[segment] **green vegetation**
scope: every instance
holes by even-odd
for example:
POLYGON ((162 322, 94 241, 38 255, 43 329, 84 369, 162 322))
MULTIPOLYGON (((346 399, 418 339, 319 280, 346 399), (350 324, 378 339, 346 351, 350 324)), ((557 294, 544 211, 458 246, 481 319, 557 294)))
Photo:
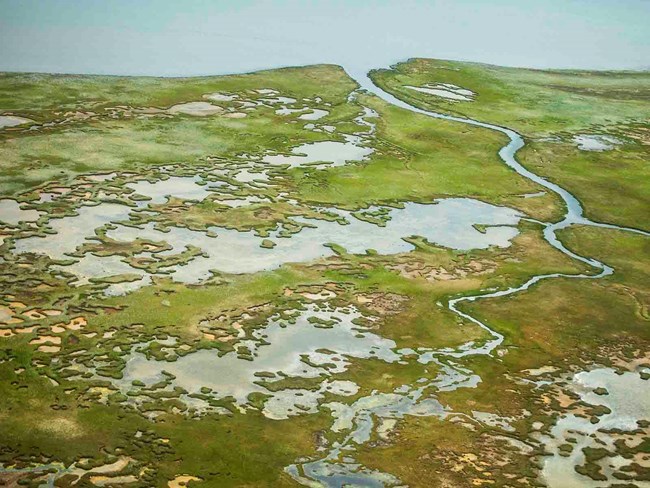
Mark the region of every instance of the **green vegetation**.
POLYGON ((151 107, 166 109, 176 104, 202 100, 203 95, 218 92, 241 94, 241 101, 253 101, 269 97, 254 90, 272 88, 284 96, 299 99, 319 96, 326 102, 332 104, 330 117, 334 120, 356 115, 355 110, 344 102, 355 85, 340 68, 324 65, 307 68, 287 69, 239 76, 176 79, 6 74, 0 77, 0 110, 23 115, 42 123, 51 122, 55 125, 33 131, 7 130, 0 137, 0 187, 5 194, 23 190, 50 180, 64 181, 74 175, 115 170, 143 171, 155 165, 182 163, 188 167, 210 156, 226 158, 246 152, 265 150, 282 150, 299 140, 307 142, 325 138, 317 133, 302 130, 302 126, 281 123, 283 116, 275 114, 269 105, 248 113, 247 118, 227 118, 221 115, 202 117, 187 115, 166 115, 142 111, 151 107), (85 118, 74 114, 89 112, 96 114, 85 118))
POLYGON ((414 59, 387 70, 376 70, 370 75, 378 85, 404 100, 421 108, 464 116, 515 129, 527 139, 527 146, 518 154, 521 163, 535 173, 548 178, 570 191, 584 203, 587 216, 595 220, 649 230, 646 216, 650 203, 650 170, 648 164, 649 148, 648 102, 650 98, 650 73, 644 72, 549 71, 499 67, 481 64, 427 59, 414 59), (405 87, 448 82, 477 93, 473 101, 451 101, 441 97, 416 91, 405 87), (613 136, 622 143, 616 144, 611 150, 587 151, 579 149, 572 138, 583 134, 613 136))
MULTIPOLYGON (((408 486, 529 486, 539 484, 542 441, 561 416, 571 412, 596 424, 614 408, 586 403, 569 386, 569 375, 597 364, 634 371, 650 343, 648 239, 640 235, 583 226, 566 228, 559 236, 569 249, 612 265, 616 273, 598 281, 570 277, 598 271, 554 248, 543 238, 544 224, 524 218, 515 226, 448 220, 459 240, 494 243, 485 249, 440 247, 417 234, 389 236, 405 246, 387 255, 372 249, 356 254, 335 243, 298 238, 317 223, 340 227, 357 218, 370 233, 387 231, 406 203, 461 196, 516 209, 535 220, 556 221, 564 214, 561 200, 503 165, 497 152, 508 140, 498 132, 435 119, 394 107, 366 92, 347 97, 357 86, 339 66, 322 65, 231 76, 175 79, 9 74, 0 75, 0 113, 31 118, 37 125, 0 129, 0 201, 15 199, 0 220, 0 483, 41 486, 48 474, 56 487, 298 486, 287 467, 323 458, 345 443, 337 462, 393 475, 408 486), (332 165, 313 157, 307 164, 273 164, 264 158, 290 154, 299 145, 326 141, 371 153, 332 165), (486 328, 449 308, 453 299, 519 286, 536 275, 562 272, 569 277, 544 280, 523 293, 458 303, 459 310, 485 322, 486 328), (485 345, 490 354, 462 354, 485 345), (489 239, 504 230, 510 242, 489 239), (492 330, 504 336, 494 347, 492 330)), ((645 147, 624 130, 644 135, 639 117, 646 92, 645 75, 518 70, 430 60, 415 60, 372 75, 380 85, 419 106, 458 113, 517 128, 529 139, 520 156, 528 167, 565 185, 583 200, 591 216, 641 227, 646 204, 645 147), (475 101, 452 104, 402 87, 436 82, 453 83, 477 92, 475 101), (596 127, 625 141, 610 151, 586 152, 573 147, 571 137, 596 127), (550 133, 558 142, 541 140, 550 133)), ((601 478, 600 462, 610 455, 594 444, 582 449, 588 460, 576 472, 601 478)), ((620 437, 615 448, 630 458, 648 447, 620 437)), ((633 465, 620 470, 627 480, 641 479, 642 469, 633 465)), ((560 455, 570 455, 575 438, 558 443, 560 455)), ((603 401, 615 396, 602 386, 592 391, 603 401)))
POLYGON ((646 72, 627 72, 552 70, 538 70, 495 66, 475 63, 416 58, 396 65, 390 69, 371 71, 371 78, 381 86, 412 104, 428 109, 452 113, 512 128, 527 137, 538 137, 564 133, 570 134, 597 128, 634 122, 645 123, 647 115, 647 104, 650 99, 650 74, 646 72), (476 94, 474 102, 459 102, 405 88, 406 85, 419 87, 428 84, 448 83, 470 90, 476 94))
POLYGON ((320 97, 327 101, 344 99, 356 84, 347 77, 341 68, 331 65, 315 65, 304 68, 285 68, 232 76, 175 78, 101 76, 3 73, 0 79, 0 105, 3 111, 10 112, 43 122, 57 120, 59 115, 67 111, 97 111, 118 106, 166 108, 178 103, 201 99, 202 95, 214 92, 237 93, 249 90, 274 89, 282 92, 284 96, 320 97))
MULTIPOLYGON (((51 107, 58 107, 71 97, 77 97, 77 111, 93 109, 96 114, 88 119, 67 118, 52 126, 29 131, 18 129, 5 130, 0 139, 0 186, 4 194, 15 194, 48 181, 66 184, 76 175, 117 170, 143 172, 164 164, 182 164, 184 168, 204 169, 212 157, 227 160, 245 153, 286 152, 294 145, 328 139, 341 140, 339 135, 304 130, 302 124, 284 123, 286 116, 276 114, 266 105, 247 112, 246 118, 227 118, 223 115, 195 117, 189 115, 137 114, 133 109, 153 106, 163 109, 175 104, 202 99, 203 95, 215 92, 238 94, 240 101, 258 101, 275 96, 256 92, 261 86, 277 90, 281 96, 314 100, 318 95, 328 106, 327 123, 339 125, 342 130, 367 130, 350 123, 359 112, 359 104, 346 103, 346 96, 356 86, 339 67, 317 66, 225 77, 177 79, 135 78, 127 91, 122 89, 124 78, 104 77, 62 77, 51 83, 52 76, 7 74, 0 79, 0 91, 11 92, 15 89, 26 98, 34 98, 36 108, 18 111, 20 98, 0 98, 0 109, 17 113, 42 121, 49 120, 51 107), (121 93, 117 101, 106 97, 115 92, 121 93)), ((392 107, 373 97, 361 97, 360 102, 380 112, 376 151, 369 163, 322 169, 303 167, 281 172, 285 177, 284 187, 306 201, 352 207, 396 200, 429 201, 436 197, 467 196, 517 208, 539 219, 547 220, 560 217, 560 201, 553 194, 527 199, 521 195, 540 191, 539 187, 503 166, 496 154, 505 140, 503 136, 484 129, 457 130, 456 124, 432 119, 392 107)), ((213 102, 227 108, 232 102, 213 102)))
POLYGON ((648 161, 650 154, 649 145, 626 139, 624 133, 620 139, 628 142, 609 151, 584 151, 567 142, 554 142, 550 143, 537 140, 530 141, 519 154, 519 159, 528 169, 559 183, 583 202, 586 216, 597 221, 646 230, 650 230, 650 225, 646 216, 650 207, 650 172, 648 161))
POLYGON ((391 106, 376 97, 363 97, 361 101, 381 114, 378 124, 378 154, 372 157, 371 164, 346 166, 319 171, 296 169, 292 175, 296 181, 296 190, 303 199, 329 204, 362 205, 368 202, 382 202, 396 200, 429 201, 435 197, 467 196, 520 209, 537 218, 547 220, 557 219, 561 213, 561 202, 554 194, 535 198, 522 198, 524 194, 539 191, 540 187, 521 177, 504 165, 496 154, 507 140, 503 135, 481 128, 464 128, 459 132, 457 124, 420 115, 391 106))
POLYGON ((614 274, 599 280, 583 280, 559 279, 543 282, 527 291, 510 297, 493 299, 476 302, 467 309, 488 322, 497 330, 505 334, 507 343, 517 346, 504 359, 509 368, 515 370, 538 367, 550 363, 574 362, 578 359, 606 362, 608 357, 602 351, 615 346, 623 347, 629 355, 636 347, 646 348, 650 337, 647 308, 650 301, 650 270, 647 259, 650 243, 646 237, 619 231, 590 227, 576 226, 563 231, 562 237, 570 248, 577 252, 603 261, 615 269, 614 274), (539 314, 534 304, 544 303, 544 314, 539 314))

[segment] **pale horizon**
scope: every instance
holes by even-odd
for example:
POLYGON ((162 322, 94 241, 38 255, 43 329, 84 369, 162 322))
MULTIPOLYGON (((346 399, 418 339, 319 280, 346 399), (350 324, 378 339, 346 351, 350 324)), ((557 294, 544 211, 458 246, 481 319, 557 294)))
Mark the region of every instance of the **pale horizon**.
POLYGON ((357 2, 353 5, 337 2, 242 2, 238 3, 197 1, 185 6, 182 13, 175 12, 175 4, 166 0, 146 1, 133 5, 121 0, 112 3, 60 1, 44 2, 0 0, 0 71, 50 73, 181 77, 218 75, 315 64, 335 64, 354 71, 382 68, 412 58, 433 58, 493 64, 502 66, 550 69, 648 70, 650 55, 650 33, 646 27, 650 12, 650 3, 634 0, 622 2, 584 0, 540 2, 502 0, 495 2, 460 1, 406 2, 394 7, 387 2, 357 2))

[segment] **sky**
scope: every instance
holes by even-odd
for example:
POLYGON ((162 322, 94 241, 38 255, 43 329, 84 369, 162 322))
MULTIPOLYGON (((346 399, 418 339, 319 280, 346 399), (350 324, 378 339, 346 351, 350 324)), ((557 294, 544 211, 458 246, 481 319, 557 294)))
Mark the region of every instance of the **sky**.
POLYGON ((345 1, 151 0, 0 0, 0 71, 18 71, 139 75, 180 76, 236 73, 276 67, 322 63, 340 64, 352 72, 386 66, 411 57, 426 57, 483 62, 503 65, 545 68, 650 69, 650 0, 411 0, 389 1, 349 0, 345 1))

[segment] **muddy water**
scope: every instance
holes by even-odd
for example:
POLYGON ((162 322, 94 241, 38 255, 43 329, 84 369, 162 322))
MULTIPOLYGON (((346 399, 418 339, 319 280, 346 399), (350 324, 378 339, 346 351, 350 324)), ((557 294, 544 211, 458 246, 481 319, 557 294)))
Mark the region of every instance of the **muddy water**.
MULTIPOLYGON (((385 223, 381 226, 361 219, 351 212, 333 208, 322 209, 341 218, 341 222, 294 217, 294 222, 304 226, 298 233, 285 236, 281 225, 268 236, 276 245, 271 249, 263 247, 264 238, 253 231, 240 231, 212 226, 207 233, 179 227, 171 227, 165 232, 155 229, 153 223, 138 227, 118 224, 128 220, 132 207, 110 203, 82 207, 77 210, 77 215, 51 220, 49 226, 54 233, 41 237, 32 237, 16 240, 15 253, 33 252, 48 255, 55 260, 72 259, 71 253, 94 237, 96 230, 111 222, 111 228, 105 232, 108 238, 123 242, 145 239, 169 244, 172 249, 155 254, 161 258, 182 252, 189 246, 199 247, 204 253, 185 264, 165 267, 161 272, 180 282, 198 283, 210 277, 212 270, 233 274, 250 273, 273 269, 290 262, 305 262, 335 254, 328 244, 337 244, 351 253, 359 254, 371 249, 386 255, 410 251, 414 246, 403 239, 413 236, 420 236, 435 244, 459 250, 482 249, 490 246, 507 247, 518 232, 516 227, 521 216, 517 211, 466 198, 448 198, 434 201, 430 204, 405 203, 402 208, 371 207, 364 212, 384 212, 385 223), (475 228, 476 224, 487 226, 482 233, 475 228)), ((201 201, 214 188, 198 184, 195 178, 173 177, 156 182, 140 181, 129 185, 136 193, 150 198, 152 203, 161 203, 170 196, 201 201)), ((78 276, 77 285, 86 284, 93 278, 103 278, 120 274, 147 275, 140 269, 132 268, 118 256, 102 257, 86 254, 70 265, 54 267, 60 271, 78 276)), ((130 291, 149 282, 142 280, 128 285, 112 286, 108 293, 130 291)), ((245 200, 225 200, 226 204, 234 206, 259 203, 253 196, 245 200)), ((38 213, 20 210, 32 218, 38 213)), ((147 202, 137 202, 140 207, 146 206, 147 202)))
POLYGON ((84 257, 73 263, 65 266, 59 265, 53 265, 52 269, 65 273, 74 274, 78 279, 70 284, 77 286, 88 284, 92 278, 97 278, 114 276, 122 274, 136 274, 144 276, 144 272, 130 266, 122 260, 121 256, 111 256, 99 257, 92 254, 86 254, 84 257))
POLYGON ((621 144, 621 141, 611 136, 603 135, 594 135, 582 134, 574 137, 573 141, 580 150, 589 151, 605 151, 613 149, 617 145, 621 144))
POLYGON ((126 184, 125 186, 132 189, 135 194, 145 196, 151 199, 150 202, 155 204, 164 203, 169 196, 189 200, 202 200, 210 194, 210 190, 216 185, 200 185, 201 178, 197 176, 193 177, 184 177, 172 176, 167 179, 151 182, 144 180, 126 184))
POLYGON ((299 119, 304 120, 308 120, 312 121, 319 120, 329 114, 330 113, 326 110, 318 109, 312 109, 310 113, 306 113, 298 117, 299 119))
POLYGON ((5 115, 0 115, 0 129, 7 127, 14 127, 25 124, 30 123, 35 121, 27 118, 17 116, 5 115))
POLYGON ((65 254, 72 252, 79 246, 86 242, 87 238, 94 236, 94 230, 111 222, 117 222, 127 219, 132 209, 128 206, 110 203, 103 203, 98 205, 84 206, 77 210, 77 215, 54 219, 49 222, 49 226, 55 233, 42 237, 31 237, 16 241, 15 248, 15 253, 22 253, 31 252, 48 255, 54 259, 70 259, 65 254))
POLYGON ((405 87, 415 91, 452 100, 461 101, 472 101, 474 93, 469 90, 458 87, 452 86, 454 85, 440 84, 432 86, 417 87, 406 85, 405 87))
POLYGON ((292 155, 268 155, 262 158, 262 162, 279 165, 287 165, 294 167, 317 163, 323 163, 329 166, 341 166, 351 161, 355 162, 364 160, 375 151, 371 147, 363 146, 361 137, 352 135, 345 135, 346 142, 328 141, 324 141, 299 145, 291 150, 292 155))

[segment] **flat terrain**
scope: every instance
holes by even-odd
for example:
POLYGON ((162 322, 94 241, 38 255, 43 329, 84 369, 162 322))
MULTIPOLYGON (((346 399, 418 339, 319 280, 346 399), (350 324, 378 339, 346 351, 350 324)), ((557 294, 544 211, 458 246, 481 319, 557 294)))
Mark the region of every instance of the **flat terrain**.
MULTIPOLYGON (((548 239, 549 223, 561 221, 567 209, 561 197, 505 166, 498 152, 510 141, 502 132, 413 113, 366 92, 337 65, 320 65, 217 77, 171 79, 0 73, 0 486, 119 487, 332 486, 546 486, 562 488, 569 479, 576 486, 642 486, 648 480, 650 237, 627 230, 573 224, 556 234, 571 252, 599 262, 578 259, 548 239)), ((419 59, 371 74, 378 86, 419 108, 470 117, 519 130, 527 144, 516 154, 524 166, 575 193, 591 219, 638 229, 649 229, 647 96, 650 92, 650 74, 633 73, 545 72, 419 59)))
POLYGON ((584 205, 587 215, 594 220, 650 230, 648 215, 650 204, 650 168, 648 161, 650 150, 650 74, 646 72, 547 71, 509 68, 471 63, 425 59, 413 59, 389 69, 373 71, 371 77, 382 87, 406 101, 426 109, 465 116, 511 128, 522 134, 528 143, 519 156, 521 163, 532 171, 557 183, 573 193, 584 205), (476 94, 465 100, 455 100, 414 90, 428 83, 455 85, 476 94))

